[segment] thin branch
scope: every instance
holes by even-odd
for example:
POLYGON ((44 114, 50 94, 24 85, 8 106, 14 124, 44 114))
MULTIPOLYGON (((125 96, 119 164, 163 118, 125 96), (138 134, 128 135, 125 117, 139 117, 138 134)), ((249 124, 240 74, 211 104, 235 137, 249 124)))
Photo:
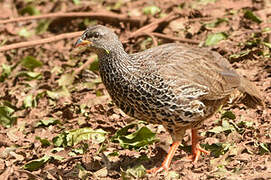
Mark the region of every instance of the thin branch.
POLYGON ((185 43, 195 44, 199 44, 200 42, 201 41, 189 39, 177 37, 167 35, 159 33, 154 32, 150 34, 152 34, 152 35, 160 38, 172 41, 177 41, 185 43))
POLYGON ((17 43, 9 45, 7 45, 0 47, 0 52, 3 51, 7 51, 13 49, 28 47, 32 46, 39 45, 47 43, 49 43, 65 39, 73 38, 76 37, 80 37, 78 36, 82 35, 83 31, 79 31, 79 32, 68 33, 62 34, 55 36, 43 39, 30 41, 17 43))
POLYGON ((53 18, 68 17, 72 18, 77 17, 89 17, 94 18, 100 20, 113 22, 112 21, 120 22, 120 21, 124 22, 128 22, 133 23, 139 25, 143 24, 143 23, 145 20, 145 18, 139 18, 129 17, 125 15, 122 15, 110 12, 97 13, 95 12, 69 12, 65 13, 59 12, 61 13, 51 13, 40 15, 34 16, 20 17, 12 19, 2 20, 0 20, 0 24, 12 23, 17 22, 25 21, 42 19, 49 18, 53 18))
POLYGON ((151 33, 145 33, 146 35, 151 37, 152 39, 153 44, 155 47, 159 45, 158 44, 157 40, 153 34, 151 33))
POLYGON ((160 24, 164 22, 168 22, 176 17, 176 14, 173 12, 164 17, 156 20, 153 22, 147 25, 142 27, 134 32, 131 33, 128 39, 130 38, 134 38, 143 34, 150 33, 154 31, 159 25, 160 24))
POLYGON ((75 75, 79 74, 82 70, 87 68, 91 63, 95 61, 95 57, 90 57, 85 63, 76 69, 75 69, 73 74, 75 75))

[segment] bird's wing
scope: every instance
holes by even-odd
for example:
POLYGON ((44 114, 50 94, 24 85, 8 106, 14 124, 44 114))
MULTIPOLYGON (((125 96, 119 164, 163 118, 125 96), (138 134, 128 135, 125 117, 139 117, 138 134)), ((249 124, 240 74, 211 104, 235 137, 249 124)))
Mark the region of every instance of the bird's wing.
POLYGON ((156 73, 165 80, 176 94, 179 94, 179 97, 190 99, 209 100, 217 100, 222 99, 231 94, 233 90, 240 86, 240 77, 231 66, 227 60, 217 53, 203 48, 192 47, 181 44, 173 43, 171 44, 167 44, 153 48, 147 50, 139 53, 133 54, 134 57, 140 57, 139 62, 144 66, 148 66, 148 68, 154 71, 149 73, 156 73))

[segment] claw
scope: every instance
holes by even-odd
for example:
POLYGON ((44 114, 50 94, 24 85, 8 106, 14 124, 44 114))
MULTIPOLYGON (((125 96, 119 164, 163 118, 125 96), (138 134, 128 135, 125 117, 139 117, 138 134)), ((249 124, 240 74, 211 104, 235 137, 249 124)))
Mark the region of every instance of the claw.
POLYGON ((166 172, 168 172, 168 168, 162 165, 161 167, 153 168, 149 170, 146 170, 147 173, 153 174, 157 175, 156 174, 164 170, 166 172))
MULTIPOLYGON (((177 149, 180 144, 180 141, 175 141, 170 148, 168 153, 166 157, 161 166, 161 167, 156 168, 152 168, 152 169, 145 171, 148 173, 156 174, 162 171, 168 172, 173 157, 177 149)), ((199 138, 198 134, 197 129, 192 129, 192 155, 188 158, 192 159, 193 163, 197 162, 200 156, 201 152, 205 154, 209 154, 209 152, 204 149, 201 148, 198 143, 199 142, 199 138)))
POLYGON ((210 153, 210 152, 206 150, 201 148, 201 147, 198 146, 193 152, 192 150, 192 156, 191 154, 188 158, 192 160, 193 163, 196 163, 197 162, 199 158, 201 153, 203 153, 207 155, 211 154, 210 153))
POLYGON ((151 173, 156 174, 159 172, 163 171, 164 170, 166 172, 168 172, 170 165, 170 164, 175 153, 177 149, 180 144, 179 140, 178 142, 174 142, 170 148, 168 153, 164 161, 163 162, 161 167, 151 169, 146 171, 147 173, 151 173))
POLYGON ((198 140, 199 142, 199 138, 198 134, 197 129, 192 129, 192 155, 188 158, 192 159, 193 163, 196 163, 198 160, 200 156, 201 152, 205 154, 211 154, 206 150, 201 148, 199 145, 198 140))

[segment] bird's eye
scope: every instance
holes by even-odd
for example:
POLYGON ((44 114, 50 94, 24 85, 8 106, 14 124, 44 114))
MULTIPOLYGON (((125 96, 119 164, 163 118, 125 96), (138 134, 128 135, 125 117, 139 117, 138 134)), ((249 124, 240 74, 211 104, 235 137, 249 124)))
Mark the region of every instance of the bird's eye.
POLYGON ((93 35, 94 38, 98 38, 100 35, 98 32, 94 32, 93 35))
POLYGON ((101 35, 97 32, 92 32, 94 33, 89 34, 89 38, 97 38, 101 35))

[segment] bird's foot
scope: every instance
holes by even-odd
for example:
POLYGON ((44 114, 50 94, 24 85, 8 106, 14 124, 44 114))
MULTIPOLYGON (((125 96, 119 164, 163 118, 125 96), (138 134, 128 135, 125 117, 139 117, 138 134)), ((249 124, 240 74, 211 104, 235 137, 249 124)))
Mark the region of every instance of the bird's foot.
POLYGON ((197 162, 199 158, 201 153, 203 153, 207 155, 211 154, 210 153, 210 152, 204 149, 199 146, 198 146, 194 149, 192 149, 192 155, 189 156, 189 160, 190 158, 194 164, 195 163, 197 162))
POLYGON ((200 156, 201 152, 205 154, 209 154, 209 152, 204 149, 202 149, 199 145, 199 141, 198 143, 199 139, 198 130, 196 128, 192 128, 192 156, 191 154, 190 159, 192 159, 192 162, 195 163, 197 162, 200 156))
POLYGON ((149 170, 146 170, 146 172, 152 174, 156 174, 163 171, 164 170, 166 172, 168 172, 169 169, 170 168, 164 165, 160 166, 162 167, 153 168, 149 170))
POLYGON ((146 171, 148 173, 152 173, 157 174, 157 173, 162 171, 165 170, 165 172, 168 172, 172 159, 177 149, 180 144, 180 143, 181 142, 178 141, 174 142, 170 148, 168 153, 164 161, 163 162, 161 167, 151 169, 146 171))

